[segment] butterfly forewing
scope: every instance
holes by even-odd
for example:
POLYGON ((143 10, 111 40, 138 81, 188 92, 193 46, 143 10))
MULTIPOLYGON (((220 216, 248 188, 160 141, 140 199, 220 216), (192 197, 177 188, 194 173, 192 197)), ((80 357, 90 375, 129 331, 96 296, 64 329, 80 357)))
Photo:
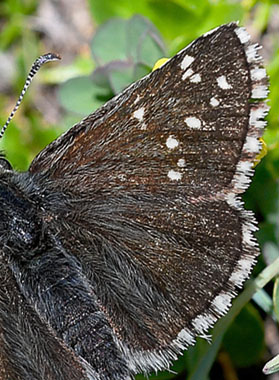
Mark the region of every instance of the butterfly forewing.
POLYGON ((127 89, 51 144, 34 159, 29 170, 38 184, 44 188, 43 208, 51 214, 51 228, 64 244, 65 249, 80 260, 83 272, 97 295, 100 308, 106 315, 116 335, 117 344, 129 362, 132 371, 164 367, 182 348, 193 343, 196 335, 204 333, 228 308, 236 287, 248 276, 259 249, 251 236, 254 222, 253 217, 242 209, 241 203, 235 195, 244 191, 249 184, 252 164, 260 147, 257 138, 261 135, 266 106, 260 102, 251 102, 252 98, 265 98, 266 79, 260 68, 256 48, 249 43, 246 32, 232 23, 199 38, 160 68, 127 89), (54 206, 53 197, 63 198, 63 207, 54 206))

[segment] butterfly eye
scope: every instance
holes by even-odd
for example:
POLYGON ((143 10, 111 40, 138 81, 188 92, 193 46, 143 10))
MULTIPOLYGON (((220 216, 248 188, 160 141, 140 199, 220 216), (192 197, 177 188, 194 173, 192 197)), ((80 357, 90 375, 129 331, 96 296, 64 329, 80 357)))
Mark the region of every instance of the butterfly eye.
POLYGON ((9 161, 6 159, 2 157, 1 159, 0 157, 0 171, 2 168, 3 172, 5 170, 12 170, 12 167, 9 161))

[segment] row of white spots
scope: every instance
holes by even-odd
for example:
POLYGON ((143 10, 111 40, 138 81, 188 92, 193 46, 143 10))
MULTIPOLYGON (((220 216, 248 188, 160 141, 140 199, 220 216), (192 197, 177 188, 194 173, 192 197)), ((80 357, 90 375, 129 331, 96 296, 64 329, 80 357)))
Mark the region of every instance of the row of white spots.
MULTIPOLYGON (((173 136, 171 135, 167 138, 166 142, 166 146, 170 149, 174 149, 179 145, 179 141, 173 136)), ((144 118, 144 106, 133 112, 134 119, 135 118, 140 122, 142 122, 144 118)), ((181 179, 183 175, 179 172, 172 169, 173 170, 169 170, 168 175, 168 176, 171 180, 175 180, 177 181, 181 179)), ((179 159, 178 162, 178 166, 181 167, 185 166, 185 160, 183 159, 179 159)), ((141 129, 146 129, 146 126, 144 122, 141 129)))
MULTIPOLYGON (((194 83, 198 83, 201 82, 201 77, 199 73, 194 74, 193 70, 190 68, 188 68, 194 60, 194 58, 188 55, 186 55, 182 61, 181 64, 181 68, 185 70, 186 70, 182 76, 182 80, 184 80, 188 78, 190 78, 190 82, 194 83)), ((231 89, 232 85, 228 83, 227 78, 223 75, 216 79, 217 81, 218 86, 222 89, 226 90, 227 89, 231 89)), ((258 72, 258 71, 253 74, 254 75, 258 77, 262 76, 264 77, 265 76, 263 72, 258 72)))
POLYGON ((193 70, 191 69, 189 69, 183 74, 182 79, 183 80, 184 80, 189 77, 190 77, 190 82, 194 83, 198 83, 201 82, 201 78, 200 74, 196 74, 192 75, 193 74, 193 70))
POLYGON ((186 70, 182 76, 182 80, 184 80, 188 78, 190 78, 190 82, 194 83, 198 83, 201 82, 201 77, 199 73, 194 74, 193 70, 189 68, 190 69, 187 69, 191 64, 194 60, 194 58, 188 55, 186 55, 182 61, 180 67, 184 70, 186 70))
MULTIPOLYGON (((167 138, 166 143, 167 148, 171 150, 177 148, 179 144, 179 141, 173 136, 171 135, 167 138)), ((177 180, 175 181, 181 180, 182 176, 183 175, 179 172, 172 169, 168 171, 168 177, 172 180, 177 180)), ((184 158, 180 158, 177 163, 178 167, 182 168, 183 167, 185 166, 185 160, 184 158)))

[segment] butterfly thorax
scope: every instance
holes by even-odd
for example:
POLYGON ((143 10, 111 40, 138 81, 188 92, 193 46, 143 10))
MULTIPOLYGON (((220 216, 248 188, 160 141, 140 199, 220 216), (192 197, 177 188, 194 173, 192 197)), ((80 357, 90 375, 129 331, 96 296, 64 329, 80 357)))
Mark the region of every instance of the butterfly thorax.
POLYGON ((6 250, 17 256, 20 255, 24 260, 24 256, 33 256, 40 243, 42 236, 41 220, 38 214, 36 201, 32 200, 27 194, 22 192, 16 185, 14 181, 17 175, 12 170, 3 170, 0 174, 0 236, 1 246, 6 250))
MULTIPOLYGON (((13 272, 13 279, 20 290, 24 300, 32 310, 39 312, 42 323, 47 324, 50 328, 53 335, 60 341, 65 343, 75 355, 86 361, 85 367, 88 366, 95 376, 95 368, 100 367, 105 379, 128 379, 128 371, 125 360, 119 352, 113 338, 112 330, 104 314, 100 309, 92 286, 82 273, 79 261, 68 252, 59 238, 55 216, 45 209, 45 205, 53 202, 53 209, 57 211, 54 199, 58 197, 64 198, 63 193, 55 193, 50 198, 47 189, 38 185, 40 181, 29 173, 18 173, 0 165, 0 237, 2 254, 4 258, 3 262, 7 265, 6 270, 13 272), (110 372, 115 372, 115 376, 110 376, 110 372)), ((67 215, 67 210, 61 207, 61 215, 67 215)), ((18 338, 24 340, 24 334, 18 338)))

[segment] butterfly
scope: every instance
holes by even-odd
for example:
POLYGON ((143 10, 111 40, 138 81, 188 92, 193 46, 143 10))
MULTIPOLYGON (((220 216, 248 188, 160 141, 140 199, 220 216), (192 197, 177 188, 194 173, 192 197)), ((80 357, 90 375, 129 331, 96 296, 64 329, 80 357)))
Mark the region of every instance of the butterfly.
MULTIPOLYGON (((249 185, 253 171, 253 163, 262 146, 259 140, 265 126, 267 79, 256 45, 251 44, 248 32, 231 22, 203 35, 157 69, 122 92, 50 144, 37 155, 26 172, 15 172, 3 156, 0 163, 0 380, 61 380, 66 379, 123 380, 132 379, 136 373, 166 368, 185 349, 194 344, 197 336, 203 336, 230 307, 232 299, 252 270, 260 249, 252 233, 257 229, 253 213, 244 209, 240 196, 249 185)), ((27 85, 38 68, 35 64, 27 85)))

